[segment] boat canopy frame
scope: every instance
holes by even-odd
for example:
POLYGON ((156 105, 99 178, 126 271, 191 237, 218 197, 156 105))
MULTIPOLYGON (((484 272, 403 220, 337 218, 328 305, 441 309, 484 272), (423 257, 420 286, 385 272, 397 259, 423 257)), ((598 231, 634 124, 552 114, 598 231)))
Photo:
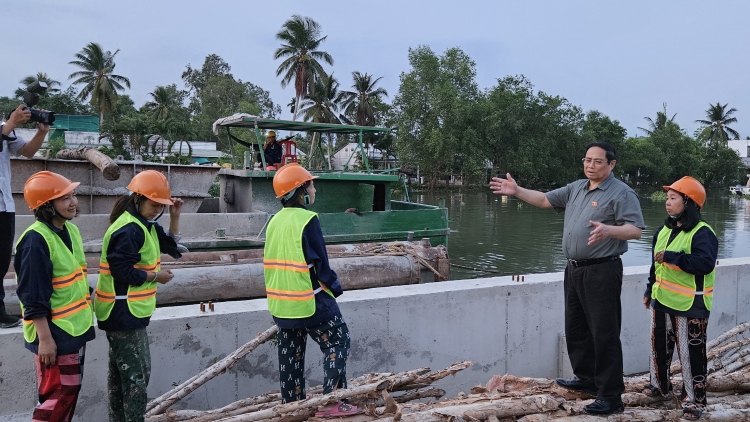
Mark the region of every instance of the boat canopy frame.
MULTIPOLYGON (((363 133, 389 133, 394 132, 396 128, 391 128, 323 123, 302 122, 263 118, 247 114, 235 114, 235 115, 219 119, 213 124, 213 131, 215 135, 219 135, 219 127, 224 127, 229 137, 233 140, 249 148, 255 149, 254 145, 238 138, 231 133, 230 128, 237 128, 254 129, 259 152, 263 150, 261 130, 274 130, 278 131, 285 130, 295 132, 308 132, 324 134, 358 134, 358 147, 353 150, 343 169, 348 167, 349 163, 359 149, 367 172, 371 170, 363 142, 363 133)), ((324 158, 326 157, 319 142, 310 153, 311 158, 318 149, 324 158)), ((263 168, 266 168, 265 154, 260 154, 263 168)), ((324 163, 328 162, 324 159, 324 163)))

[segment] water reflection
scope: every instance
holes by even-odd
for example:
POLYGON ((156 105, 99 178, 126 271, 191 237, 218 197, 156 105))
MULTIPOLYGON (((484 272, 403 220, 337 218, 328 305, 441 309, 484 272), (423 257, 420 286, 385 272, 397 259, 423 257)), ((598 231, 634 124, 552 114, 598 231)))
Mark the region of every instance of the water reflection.
MULTIPOLYGON (((483 192, 439 194, 435 195, 413 195, 411 200, 436 205, 439 198, 445 198, 452 219, 449 252, 453 263, 487 271, 481 272, 454 267, 452 271, 452 278, 457 279, 491 275, 523 274, 562 271, 566 263, 561 251, 563 215, 550 210, 542 210, 524 203, 514 198, 493 195, 488 190, 483 192)), ((719 242, 719 259, 750 256, 750 201, 718 192, 710 192, 703 217, 715 229, 719 242)), ((629 251, 623 257, 624 266, 650 265, 651 241, 655 232, 663 223, 666 214, 663 201, 653 201, 641 198, 641 204, 647 226, 641 239, 629 242, 629 251)))

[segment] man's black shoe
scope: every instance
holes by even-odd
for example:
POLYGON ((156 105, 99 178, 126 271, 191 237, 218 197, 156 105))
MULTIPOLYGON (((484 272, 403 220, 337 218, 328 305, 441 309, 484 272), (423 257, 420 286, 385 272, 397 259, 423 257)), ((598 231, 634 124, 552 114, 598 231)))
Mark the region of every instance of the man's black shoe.
POLYGON ((570 379, 561 378, 557 378, 555 381, 556 384, 561 387, 570 390, 584 393, 589 395, 593 397, 597 397, 597 390, 595 386, 587 384, 583 382, 577 377, 574 377, 570 379))
POLYGON ((606 401, 597 399, 592 403, 583 407, 584 411, 589 414, 598 415, 607 415, 615 413, 624 411, 624 407, 623 402, 619 400, 615 403, 611 403, 606 401))
POLYGON ((21 320, 19 318, 6 314, 4 310, 0 310, 0 328, 11 328, 17 326, 21 324, 21 320))

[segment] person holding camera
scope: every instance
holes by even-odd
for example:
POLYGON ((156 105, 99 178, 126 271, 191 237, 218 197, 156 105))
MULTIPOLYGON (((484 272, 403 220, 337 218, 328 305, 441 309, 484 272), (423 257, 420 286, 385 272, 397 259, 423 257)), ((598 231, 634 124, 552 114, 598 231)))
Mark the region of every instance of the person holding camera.
MULTIPOLYGON (((50 129, 49 125, 37 122, 37 133, 28 141, 15 134, 15 128, 31 119, 32 113, 25 104, 20 104, 11 114, 6 122, 2 123, 2 141, 0 141, 0 273, 3 277, 8 269, 10 263, 15 233, 15 208, 11 190, 11 179, 10 154, 21 155, 31 158, 38 151, 50 129)), ((21 323, 20 319, 7 314, 4 303, 5 294, 4 289, 0 289, 0 328, 9 328, 17 326, 21 323)))

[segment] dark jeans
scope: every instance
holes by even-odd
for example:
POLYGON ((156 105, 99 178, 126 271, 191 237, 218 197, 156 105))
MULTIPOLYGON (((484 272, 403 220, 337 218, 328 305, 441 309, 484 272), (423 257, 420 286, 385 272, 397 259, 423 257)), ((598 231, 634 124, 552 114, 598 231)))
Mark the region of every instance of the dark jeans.
POLYGON ((598 391, 597 398, 611 402, 617 402, 624 391, 623 372, 623 358, 620 338, 621 322, 621 295, 623 268, 620 259, 587 266, 575 267, 569 264, 565 271, 564 281, 565 295, 565 329, 568 353, 574 374, 584 382, 595 386, 598 391))
MULTIPOLYGON (((15 213, 9 212, 0 212, 0 280, 4 277, 8 270, 10 265, 13 246, 13 242, 15 234, 15 213)), ((5 294, 4 289, 0 285, 0 303, 4 300, 5 294)), ((1 311, 4 311, 4 304, 0 304, 1 311)))
POLYGON ((337 316, 331 320, 315 326, 299 329, 279 329, 278 337, 278 352, 280 376, 280 387, 283 403, 305 399, 305 356, 307 335, 309 334, 319 346, 324 355, 323 365, 324 369, 324 394, 330 393, 336 388, 347 388, 346 377, 346 362, 348 358, 350 343, 350 333, 342 316, 337 316))

